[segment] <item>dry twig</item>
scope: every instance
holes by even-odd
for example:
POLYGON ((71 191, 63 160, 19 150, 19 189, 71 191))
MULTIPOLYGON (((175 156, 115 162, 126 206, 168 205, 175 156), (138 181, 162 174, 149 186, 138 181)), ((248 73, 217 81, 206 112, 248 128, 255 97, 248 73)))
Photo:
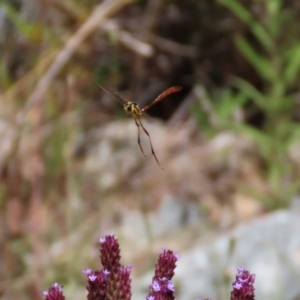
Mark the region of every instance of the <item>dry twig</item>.
POLYGON ((106 0, 97 7, 92 15, 88 19, 79 29, 74 35, 70 37, 63 48, 58 54, 53 63, 46 73, 42 77, 38 83, 35 89, 29 98, 25 107, 25 109, 19 117, 19 123, 23 123, 27 113, 30 108, 34 105, 43 101, 45 95, 50 85, 53 80, 61 70, 81 44, 92 32, 98 28, 98 26, 103 24, 107 18, 115 13, 123 7, 130 3, 134 0, 117 0, 113 1, 109 0, 106 0))

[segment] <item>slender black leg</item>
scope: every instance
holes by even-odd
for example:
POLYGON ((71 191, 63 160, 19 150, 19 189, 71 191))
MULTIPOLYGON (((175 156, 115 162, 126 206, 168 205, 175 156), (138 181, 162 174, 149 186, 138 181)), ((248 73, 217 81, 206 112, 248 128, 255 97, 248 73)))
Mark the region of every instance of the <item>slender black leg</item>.
MULTIPOLYGON (((149 133, 145 128, 142 123, 140 118, 139 117, 136 119, 136 123, 139 129, 139 125, 140 125, 145 133, 148 137, 151 149, 152 154, 154 157, 157 163, 162 170, 164 170, 161 165, 156 155, 153 147, 152 144, 151 138, 149 133)), ((140 145, 140 142, 139 143, 140 145)), ((140 146, 141 148, 141 145, 140 146)))
POLYGON ((138 143, 142 153, 146 158, 146 156, 141 145, 140 136, 140 125, 137 120, 136 118, 135 121, 135 122, 138 129, 138 143))

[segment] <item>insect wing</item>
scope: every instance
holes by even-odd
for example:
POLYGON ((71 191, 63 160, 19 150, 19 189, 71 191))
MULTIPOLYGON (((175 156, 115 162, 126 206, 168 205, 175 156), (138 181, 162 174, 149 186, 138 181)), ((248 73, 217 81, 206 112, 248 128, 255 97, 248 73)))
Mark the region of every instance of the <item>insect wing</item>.
POLYGON ((179 91, 183 88, 180 86, 174 86, 169 88, 163 92, 154 100, 153 101, 151 104, 141 109, 141 111, 145 111, 147 110, 155 104, 157 103, 169 95, 179 91))

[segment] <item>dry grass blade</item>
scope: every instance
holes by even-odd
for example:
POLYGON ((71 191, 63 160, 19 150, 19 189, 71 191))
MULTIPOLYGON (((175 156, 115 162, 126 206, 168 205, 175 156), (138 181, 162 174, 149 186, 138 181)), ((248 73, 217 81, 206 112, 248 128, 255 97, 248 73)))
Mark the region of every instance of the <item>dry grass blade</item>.
POLYGON ((120 42, 129 49, 130 49, 140 55, 146 57, 150 57, 154 55, 154 48, 149 44, 145 42, 140 40, 129 32, 127 32, 123 30, 121 30, 116 22, 112 20, 109 20, 103 24, 103 30, 104 30, 108 33, 117 37, 120 42))

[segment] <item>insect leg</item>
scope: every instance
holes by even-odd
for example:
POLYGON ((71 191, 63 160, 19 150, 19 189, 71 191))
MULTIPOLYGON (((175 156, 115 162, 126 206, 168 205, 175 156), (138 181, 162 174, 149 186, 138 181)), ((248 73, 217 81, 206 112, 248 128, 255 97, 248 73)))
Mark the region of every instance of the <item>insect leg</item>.
POLYGON ((164 170, 161 165, 156 155, 153 147, 152 144, 151 138, 149 133, 145 128, 142 123, 140 118, 138 117, 137 116, 136 123, 139 123, 145 133, 148 137, 151 149, 152 154, 154 157, 159 167, 163 170, 164 170))
POLYGON ((135 122, 138 129, 138 144, 141 150, 142 154, 146 157, 146 156, 141 145, 140 136, 140 125, 135 117, 135 122))

